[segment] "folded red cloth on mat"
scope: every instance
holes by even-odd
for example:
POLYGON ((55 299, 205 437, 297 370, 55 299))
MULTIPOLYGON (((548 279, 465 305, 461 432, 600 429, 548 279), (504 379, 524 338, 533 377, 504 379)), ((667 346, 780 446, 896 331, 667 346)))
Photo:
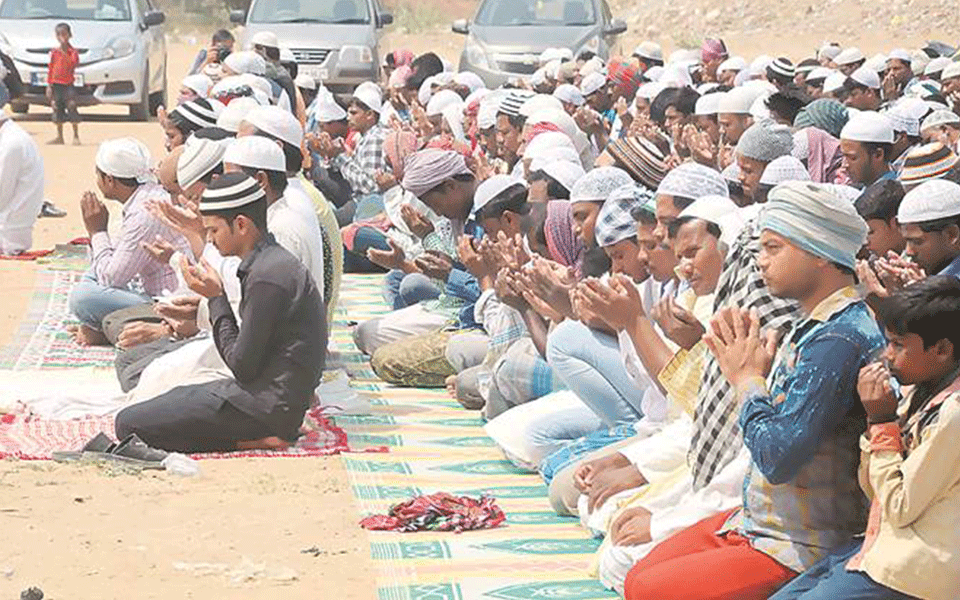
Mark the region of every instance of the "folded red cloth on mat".
MULTIPOLYGON (((43 250, 34 250, 26 251, 22 253, 14 255, 6 255, 0 254, 0 260, 8 260, 31 261, 50 255, 56 250, 52 249, 45 249, 43 250)), ((79 237, 68 242, 68 245, 89 245, 90 241, 89 237, 79 237)))
POLYGON ((478 499, 466 497, 457 497, 447 493, 440 492, 430 495, 420 496, 393 506, 387 515, 374 515, 361 520, 360 524, 363 528, 371 530, 406 532, 419 531, 453 531, 458 534, 463 531, 495 528, 505 521, 505 515, 492 497, 482 496, 478 499))

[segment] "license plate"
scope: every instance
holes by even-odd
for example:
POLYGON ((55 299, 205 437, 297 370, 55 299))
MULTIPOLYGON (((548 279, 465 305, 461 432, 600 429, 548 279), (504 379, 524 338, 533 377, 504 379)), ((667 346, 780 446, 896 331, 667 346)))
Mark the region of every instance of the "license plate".
POLYGON ((329 77, 329 72, 327 68, 324 68, 317 65, 300 65, 298 68, 298 73, 304 74, 311 77, 316 80, 321 81, 326 81, 329 77))
MULTIPOLYGON (((36 86, 47 86, 48 73, 43 71, 39 71, 31 73, 31 85, 36 86)), ((84 78, 83 74, 77 73, 74 79, 73 87, 84 87, 84 78)))

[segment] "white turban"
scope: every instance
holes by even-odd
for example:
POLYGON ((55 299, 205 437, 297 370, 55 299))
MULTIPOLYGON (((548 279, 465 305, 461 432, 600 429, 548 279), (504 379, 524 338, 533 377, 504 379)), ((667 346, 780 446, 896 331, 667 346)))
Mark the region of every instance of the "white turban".
POLYGON ((140 184, 154 181, 150 168, 152 161, 150 153, 146 146, 138 140, 129 137, 105 141, 101 144, 96 155, 96 166, 101 172, 114 178, 127 179, 134 179, 140 184))

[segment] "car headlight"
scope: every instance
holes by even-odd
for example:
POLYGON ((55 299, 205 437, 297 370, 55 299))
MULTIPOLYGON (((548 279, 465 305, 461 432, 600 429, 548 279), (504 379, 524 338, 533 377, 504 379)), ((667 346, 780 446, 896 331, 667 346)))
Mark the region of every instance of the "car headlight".
POLYGON ((466 38, 465 50, 469 64, 482 68, 489 68, 489 62, 486 51, 479 41, 474 36, 470 35, 466 38))
POLYGON ((360 64, 368 64, 373 62, 373 51, 369 46, 363 45, 346 45, 341 48, 339 54, 339 63, 360 64))
POLYGON ((133 54, 135 47, 135 43, 130 38, 124 37, 119 37, 112 41, 104 50, 103 55, 105 59, 120 58, 133 54))

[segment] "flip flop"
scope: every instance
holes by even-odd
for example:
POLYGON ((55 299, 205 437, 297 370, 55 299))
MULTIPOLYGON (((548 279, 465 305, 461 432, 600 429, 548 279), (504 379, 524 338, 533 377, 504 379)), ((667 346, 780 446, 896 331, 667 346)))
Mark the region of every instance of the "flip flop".
POLYGON ((75 451, 59 451, 51 453, 54 461, 61 462, 66 462, 77 461, 83 459, 85 453, 108 453, 117 445, 106 434, 100 432, 86 443, 81 450, 75 451))
POLYGON ((145 470, 165 470, 162 461, 168 456, 165 451, 151 448, 135 434, 131 434, 121 441, 114 443, 105 434, 101 433, 96 436, 79 452, 57 452, 53 454, 53 459, 62 462, 72 462, 84 460, 110 462, 115 462, 138 467, 145 470))

